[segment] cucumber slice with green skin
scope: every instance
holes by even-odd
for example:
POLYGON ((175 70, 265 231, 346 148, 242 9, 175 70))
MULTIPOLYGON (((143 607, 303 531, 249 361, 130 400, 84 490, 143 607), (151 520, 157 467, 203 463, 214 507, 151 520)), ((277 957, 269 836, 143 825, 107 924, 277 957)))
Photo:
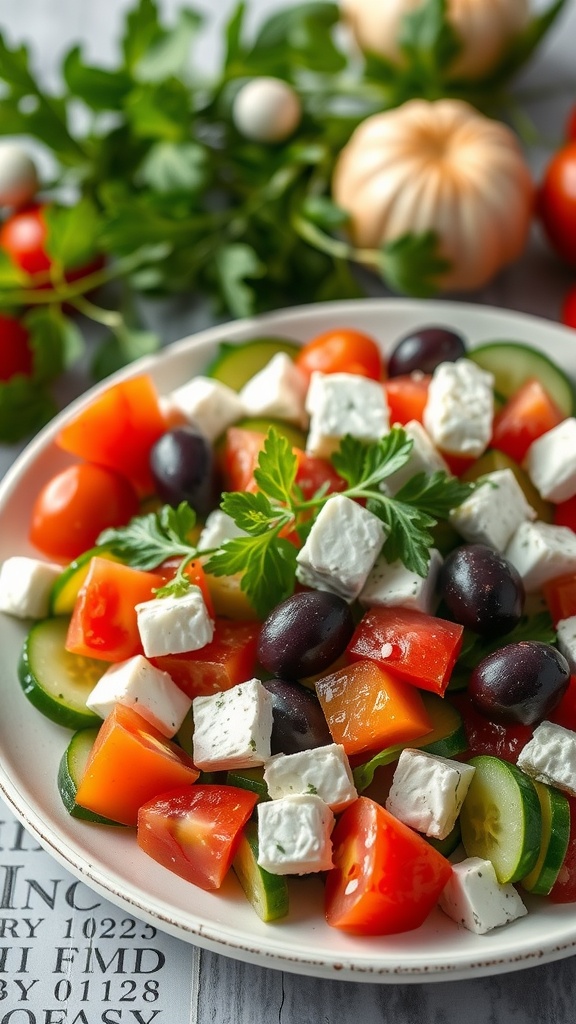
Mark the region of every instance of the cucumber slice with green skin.
POLYGON ((479 755, 468 762, 476 769, 460 813, 462 840, 467 856, 488 859, 493 865, 500 884, 519 881, 532 871, 537 861, 541 845, 542 817, 538 796, 533 781, 513 764, 489 755, 479 755))
POLYGON ((287 915, 289 908, 289 894, 286 876, 274 875, 258 865, 258 845, 257 824, 250 820, 244 830, 232 866, 235 873, 249 902, 262 921, 271 922, 287 915))
POLYGON ((231 770, 227 771, 226 784, 248 790, 257 794, 260 802, 269 800, 268 788, 263 778, 263 773, 264 769, 259 767, 249 768, 231 770))
POLYGON ((63 803, 69 813, 74 817, 100 824, 119 826, 119 823, 90 811, 76 803, 76 794, 83 775, 98 732, 98 727, 79 730, 73 735, 60 761, 57 779, 58 789, 63 803))
POLYGON ((86 699, 109 665, 105 662, 70 653, 64 649, 69 621, 64 618, 48 618, 37 623, 32 627, 24 643, 18 668, 18 675, 21 686, 28 700, 47 717, 61 726, 74 730, 101 724, 101 718, 86 707, 86 699))
POLYGON ((92 558, 96 555, 103 558, 107 558, 112 561, 120 561, 117 557, 113 555, 103 547, 95 547, 84 552, 70 563, 57 578, 53 584, 49 599, 49 615, 54 616, 70 615, 73 611, 78 593, 87 575, 92 558))
POLYGON ((233 425, 236 427, 260 433, 267 434, 271 428, 275 429, 281 436, 286 437, 292 446, 305 449, 307 436, 305 432, 287 421, 255 417, 241 419, 233 425))
POLYGON ((452 758, 464 752, 468 745, 462 718, 457 709, 447 701, 435 694, 422 692, 421 696, 427 712, 433 724, 432 730, 423 736, 411 740, 405 743, 392 745, 374 756, 367 762, 356 767, 353 771, 354 782, 359 793, 363 792, 372 782, 377 768, 395 762, 406 747, 415 748, 447 758, 452 758))
POLYGON ((503 340, 481 345, 469 353, 469 358, 481 367, 494 375, 496 391, 506 400, 516 393, 524 383, 531 379, 538 379, 546 391, 566 416, 572 416, 576 408, 576 396, 573 384, 564 371, 545 355, 539 351, 519 342, 503 340))
POLYGON ((225 341, 220 344, 218 353, 205 371, 205 375, 217 379, 238 392, 254 375, 264 368, 273 356, 280 352, 284 352, 292 358, 296 356, 299 350, 300 346, 291 340, 278 337, 264 337, 252 339, 240 344, 232 344, 225 341))
POLYGON ((548 895, 555 883, 565 858, 570 832, 570 807, 566 796, 558 790, 542 783, 534 781, 542 812, 542 839, 539 856, 533 870, 520 881, 523 888, 535 895, 548 895))

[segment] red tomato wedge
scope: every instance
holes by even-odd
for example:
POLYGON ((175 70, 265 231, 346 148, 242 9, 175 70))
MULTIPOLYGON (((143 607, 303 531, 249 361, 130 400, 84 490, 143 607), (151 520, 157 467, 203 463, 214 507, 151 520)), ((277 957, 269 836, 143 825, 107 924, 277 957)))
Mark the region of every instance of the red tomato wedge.
POLYGON ((57 442, 60 447, 76 456, 111 468, 128 478, 142 495, 154 493, 154 486, 149 466, 150 449, 167 428, 154 384, 148 375, 141 375, 114 385, 96 398, 59 432, 57 442))
POLYGON ((154 597, 154 591, 165 583, 161 575, 142 571, 97 556, 92 559, 85 580, 78 594, 67 633, 66 648, 70 652, 111 662, 118 662, 142 653, 135 606, 154 597))
POLYGON ((565 417, 537 379, 533 379, 526 382, 495 416, 491 446, 504 452, 518 463, 522 462, 531 444, 538 438, 561 422, 565 417))
POLYGON ((356 754, 381 750, 395 743, 409 742, 430 732, 432 725, 420 695, 416 689, 399 680, 372 661, 361 661, 323 677, 316 682, 316 691, 334 742, 342 745, 349 756, 356 754))
POLYGON ((334 868, 327 874, 325 894, 325 915, 329 925, 360 935, 384 935, 404 932, 419 927, 433 909, 451 874, 451 864, 418 834, 395 818, 381 806, 367 797, 361 797, 344 811, 333 832, 334 868))
POLYGON ((576 675, 571 675, 568 687, 558 704, 547 716, 548 720, 576 732, 576 675))
POLYGON ((194 783, 199 774, 190 757, 175 744, 166 739, 162 734, 132 709, 118 704, 104 722, 98 734, 76 795, 77 802, 83 807, 123 824, 135 826, 140 806, 159 794, 175 787, 194 783))
POLYGON ((472 704, 466 693, 455 693, 450 696, 450 700, 461 714, 468 744, 468 752, 467 756, 490 755, 512 763, 516 763, 519 753, 532 737, 533 727, 518 723, 505 725, 501 723, 494 722, 479 712, 472 704))
POLYGON ((372 337, 355 329, 343 327, 330 329, 318 335, 301 348, 295 361, 299 369, 309 378, 315 370, 326 374, 339 373, 350 373, 380 381, 384 373, 384 366, 381 352, 377 343, 372 337))
POLYGON ((384 388, 389 408, 391 424, 397 423, 403 425, 414 419, 422 424, 424 411, 428 397, 428 390, 431 377, 432 376, 417 373, 409 375, 395 377, 385 381, 384 388))
POLYGON ((176 684, 191 698, 226 690, 244 681, 253 677, 256 659, 256 649, 260 627, 260 623, 216 619, 213 640, 202 649, 184 654, 168 655, 152 658, 152 663, 157 667, 169 673, 176 684))
POLYGON ((374 608, 364 614, 348 646, 348 654, 354 659, 372 659, 383 669, 417 687, 443 695, 462 645, 463 629, 461 625, 433 616, 403 608, 374 608))
POLYGON ((544 596, 554 624, 555 625, 561 620, 576 615, 576 574, 569 574, 549 581, 543 587, 544 596))
MULTIPOLYGON (((232 427, 227 430, 222 459, 222 466, 225 489, 241 491, 255 492, 258 488, 253 475, 266 437, 264 433, 239 427, 232 427)), ((292 447, 298 462, 296 482, 301 488, 305 499, 309 499, 320 487, 327 486, 327 494, 343 490, 347 484, 328 461, 308 454, 297 447, 292 447)))
POLYGON ((138 816, 137 841, 142 850, 165 867, 205 890, 213 890, 220 887, 231 865, 244 826, 248 820, 258 799, 258 795, 247 790, 224 785, 196 785, 177 789, 162 795, 141 806, 138 816))

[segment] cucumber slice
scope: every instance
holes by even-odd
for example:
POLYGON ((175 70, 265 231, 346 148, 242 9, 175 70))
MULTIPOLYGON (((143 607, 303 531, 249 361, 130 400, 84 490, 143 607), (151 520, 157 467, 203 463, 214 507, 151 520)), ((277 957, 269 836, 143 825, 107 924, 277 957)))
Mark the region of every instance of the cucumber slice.
POLYGON ((565 858, 570 832, 570 807, 566 796, 559 790, 534 780, 534 784, 540 803, 542 818, 542 838, 540 850, 535 866, 521 881, 522 887, 533 894, 544 895, 549 894, 557 878, 565 858))
POLYGON ((267 786, 263 778, 263 773, 264 769, 260 767, 248 768, 231 770, 227 771, 226 784, 248 790, 257 794, 260 801, 266 801, 270 799, 267 786))
POLYGON ((37 623, 32 627, 24 643, 18 668, 19 681, 26 696, 35 707, 54 722, 67 728, 78 729, 101 724, 101 718, 86 707, 86 700, 98 680, 109 666, 106 662, 73 654, 64 649, 69 621, 64 618, 48 618, 37 623))
POLYGON ((417 748, 447 758, 452 758, 464 752, 468 745, 465 731, 461 715, 455 707, 436 694, 421 692, 422 699, 433 726, 431 731, 422 736, 405 743, 392 745, 374 756, 367 762, 356 767, 353 771, 354 782, 359 793, 363 792, 372 782, 377 768, 387 765, 397 760, 405 747, 417 748))
POLYGON ((489 755, 479 755, 468 762, 476 769, 460 813, 462 840, 467 856, 477 856, 492 862, 499 882, 503 884, 520 880, 533 870, 540 850, 542 830, 542 818, 539 801, 533 781, 513 764, 489 755))
POLYGON ((307 437, 306 433, 296 426, 284 420, 269 419, 256 417, 251 417, 240 420, 234 426, 247 430, 267 434, 272 427, 282 436, 286 437, 292 446, 304 449, 306 445, 306 441, 307 437))
POLYGON ((57 782, 61 799, 68 812, 74 817, 97 823, 117 826, 121 824, 91 811, 76 803, 76 794, 83 775, 98 732, 98 727, 80 729, 73 735, 61 759, 58 771, 57 782))
POLYGON ((225 341, 220 344, 218 353, 205 372, 205 375, 214 378, 238 391, 246 384, 248 380, 265 367, 272 357, 279 352, 283 352, 294 358, 299 350, 299 346, 291 340, 279 337, 263 337, 252 339, 240 344, 234 344, 225 341))
POLYGON ((49 600, 49 615, 54 616, 70 615, 73 610, 78 593, 87 575, 92 558, 96 555, 117 562, 121 560, 103 547, 95 547, 84 552, 70 563, 57 578, 52 587, 49 600))
POLYGON ((519 342, 504 340, 481 345, 469 353, 469 358, 495 376, 495 389, 502 397, 509 399, 525 382, 536 377, 566 416, 573 416, 576 406, 574 385, 564 371, 545 355, 536 349, 519 342))
POLYGON ((256 913, 262 921, 269 922, 286 916, 289 909, 289 898, 288 885, 285 876, 271 874, 257 864, 258 846, 257 824, 250 820, 244 830, 232 866, 246 896, 256 913))

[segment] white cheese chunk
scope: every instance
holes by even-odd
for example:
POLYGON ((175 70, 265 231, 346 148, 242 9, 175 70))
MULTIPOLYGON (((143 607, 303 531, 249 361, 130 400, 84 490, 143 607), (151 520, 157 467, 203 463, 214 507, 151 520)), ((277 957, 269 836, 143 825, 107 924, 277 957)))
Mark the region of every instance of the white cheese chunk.
POLYGON ((219 549, 226 541, 248 535, 245 531, 238 527, 231 516, 219 509, 215 509, 209 513, 204 526, 198 538, 197 547, 199 552, 210 550, 219 549))
POLYGON ((349 763, 343 747, 338 744, 330 744, 313 749, 300 751, 292 754, 277 754, 266 762, 264 777, 271 798, 276 799, 295 794, 305 795, 310 794, 317 795, 337 814, 358 797, 349 763))
POLYGON ((537 521, 522 523, 515 532, 505 550, 504 555, 515 567, 522 578, 526 591, 530 593, 540 590, 545 583, 556 577, 576 572, 576 534, 567 527, 537 521))
POLYGON ((0 611, 19 618, 41 619, 47 617, 49 610, 49 600, 52 587, 55 581, 62 572, 62 565, 24 556, 11 556, 0 567, 0 611))
POLYGON ((512 884, 499 884, 492 862, 477 857, 473 857, 452 865, 452 874, 439 899, 439 906, 453 920, 476 934, 484 934, 493 929, 504 925, 527 914, 527 910, 520 896, 512 884))
POLYGON ((482 477, 474 491, 465 501, 450 513, 449 520, 460 535, 468 542, 486 544, 499 552, 503 552, 517 528, 524 522, 536 520, 536 513, 526 500, 525 495, 511 469, 507 468, 489 473, 482 477))
POLYGON ((193 699, 193 760, 199 769, 213 771, 227 770, 262 765, 269 759, 272 727, 272 699, 270 694, 256 677, 226 691, 193 699))
POLYGON ((305 401, 307 390, 307 379, 291 358, 285 352, 277 352, 263 369, 250 379, 240 391, 240 398, 248 416, 282 419, 304 427, 308 425, 308 415, 305 408, 305 401))
POLYGON ((335 817, 327 804, 316 795, 295 795, 257 804, 258 822, 258 864, 272 874, 303 874, 329 870, 333 867, 331 835, 335 817))
POLYGON ((405 748, 400 755, 386 803, 386 809, 401 821, 418 831, 435 838, 444 839, 453 828, 475 771, 473 766, 457 761, 437 756, 415 748, 405 748))
POLYGON ((544 499, 557 503, 563 502, 576 494, 576 418, 569 417, 532 443, 525 458, 525 466, 534 485, 544 499))
POLYGON ((337 494, 328 499, 317 517, 304 545, 298 553, 296 575, 300 582, 312 588, 337 594, 350 602, 357 598, 380 551, 386 535, 385 527, 376 516, 348 497, 337 494))
POLYGON ((209 441, 213 442, 230 426, 246 415, 243 403, 237 392, 216 379, 198 376, 164 396, 164 405, 167 411, 175 410, 179 412, 189 421, 195 424, 209 441))
POLYGON ((518 755, 517 764, 524 772, 536 780, 556 787, 576 797, 576 732, 545 720, 537 726, 530 740, 518 755))
POLYGON ((394 495, 415 475, 422 472, 429 474, 439 471, 450 473, 448 465, 434 446, 428 434, 422 425, 414 419, 405 424, 403 428, 407 436, 414 443, 407 462, 383 481, 380 488, 387 494, 394 495))
POLYGON ((127 660, 110 666, 101 677, 86 700, 86 705, 104 719, 110 714, 117 703, 130 707, 137 712, 168 738, 173 737, 180 727, 193 701, 176 684, 168 673, 155 667, 144 656, 138 655, 127 660))
POLYGON ((193 586, 184 595, 177 597, 169 596, 150 600, 136 605, 138 629, 144 652, 148 658, 171 654, 183 653, 200 649, 210 643, 213 637, 214 624, 208 613, 200 588, 193 586))
POLYGON ((437 549, 431 549, 428 576, 422 577, 406 568, 400 560, 390 564, 383 555, 379 556, 368 577, 359 597, 359 602, 365 607, 402 607, 414 609, 432 615, 437 605, 436 585, 439 571, 444 560, 437 549))
POLYGON ((463 358, 453 362, 441 363, 434 371, 429 387, 427 401, 423 416, 423 423, 435 446, 443 452, 477 458, 484 452, 491 439, 494 409, 493 384, 493 375, 483 370, 471 360, 463 358))
POLYGON ((558 621, 556 626, 557 640, 557 646, 566 659, 569 665, 572 674, 576 674, 576 615, 558 621))
POLYGON ((306 399, 306 408, 311 418, 306 447, 307 453, 327 459, 338 448, 341 440, 347 434, 363 440, 377 440, 389 432, 389 411, 383 387, 379 382, 353 374, 345 373, 324 374, 318 371, 313 371, 306 399))

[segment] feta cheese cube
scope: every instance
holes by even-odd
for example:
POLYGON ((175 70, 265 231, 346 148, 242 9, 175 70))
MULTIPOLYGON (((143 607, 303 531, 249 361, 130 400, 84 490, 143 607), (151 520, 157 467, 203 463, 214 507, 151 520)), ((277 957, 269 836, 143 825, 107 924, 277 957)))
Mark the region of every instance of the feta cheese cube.
POLYGON ((576 615, 574 615, 559 621, 556 626, 557 640, 557 646, 566 659, 569 665, 571 674, 576 674, 576 615))
POLYGON ((532 593, 541 589, 546 582, 558 576, 576 572, 576 535, 570 528, 537 521, 521 523, 513 535, 504 552, 505 557, 514 565, 522 578, 527 593, 532 593))
POLYGON ((218 380, 201 376, 197 376, 163 397, 166 410, 177 410, 188 420, 196 425, 208 440, 212 443, 230 426, 246 415, 243 403, 237 392, 218 380))
POLYGON ((276 755, 266 762, 264 777, 270 795, 273 800, 292 795, 317 795, 337 814, 358 797, 348 760, 343 747, 338 744, 330 744, 313 749, 300 751, 289 755, 281 754, 276 755))
POLYGON ((431 754, 415 748, 405 748, 400 755, 386 803, 386 809, 401 821, 420 832, 435 838, 444 839, 453 828, 475 771, 473 766, 457 761, 431 754))
POLYGON ((49 613, 49 600, 52 587, 55 581, 62 572, 62 565, 24 556, 11 556, 0 567, 0 611, 22 619, 44 619, 49 613))
POLYGON ((307 379, 291 358, 285 352, 278 352, 261 371, 251 378, 240 391, 240 398, 248 416, 283 419, 303 427, 308 425, 308 417, 305 407, 305 401, 307 389, 307 379))
POLYGON ((485 544, 500 552, 503 552, 517 528, 524 522, 536 519, 536 513, 526 500, 525 496, 511 468, 490 472, 480 479, 476 488, 468 498, 450 513, 449 520, 456 530, 467 542, 485 544))
POLYGON ((333 867, 331 835, 334 823, 334 816, 327 804, 316 795, 296 795, 257 804, 258 828, 259 865, 273 874, 303 874, 329 870, 333 867))
POLYGON ((245 531, 238 527, 232 518, 220 509, 216 509, 209 513, 204 526, 198 538, 197 547, 199 552, 220 548, 226 541, 248 535, 245 531))
POLYGON ((262 765, 269 759, 272 727, 272 699, 270 694, 256 677, 226 691, 207 696, 196 697, 193 701, 193 759, 198 769, 214 771, 227 770, 262 765))
POLYGON ((136 605, 137 622, 144 653, 148 658, 171 654, 183 653, 200 649, 210 643, 213 637, 214 624, 208 613, 200 588, 194 586, 183 595, 178 597, 169 596, 150 600, 136 605))
POLYGON ((438 549, 431 549, 429 569, 426 577, 422 577, 406 568, 401 561, 388 562, 383 555, 379 556, 368 577, 359 597, 359 603, 365 607, 401 607, 410 608, 432 615, 437 605, 436 588, 437 578, 443 560, 438 549))
POLYGON ((441 363, 433 373, 423 417, 423 423, 435 446, 443 452, 477 458, 484 452, 491 439, 494 407, 493 385, 494 381, 493 375, 483 370, 471 360, 463 358, 453 362, 441 363))
POLYGON ((175 736, 193 702, 175 683, 168 673, 155 667, 144 656, 138 655, 127 660, 110 666, 101 677, 87 699, 85 704, 104 719, 109 715, 117 703, 133 708, 164 735, 169 738, 175 736))
POLYGON ((569 417, 532 443, 525 458, 525 466, 534 485, 544 499, 557 503, 563 502, 576 494, 576 418, 569 417))
POLYGON ((450 472, 448 465, 434 446, 428 434, 422 425, 415 419, 405 424, 404 430, 409 439, 413 440, 413 446, 408 460, 405 465, 389 476, 381 483, 381 490, 390 495, 394 495, 415 475, 422 472, 429 474, 438 471, 450 472))
POLYGON ((517 764, 524 772, 536 780, 556 787, 576 797, 576 732, 545 720, 536 727, 530 740, 518 755, 517 764))
POLYGON ((478 857, 472 857, 452 866, 452 874, 439 899, 439 906, 453 920, 476 934, 483 934, 527 914, 527 910, 519 894, 512 884, 499 884, 492 862, 478 857))
POLYGON ((389 432, 389 411, 383 387, 376 381, 353 374, 345 373, 324 374, 318 371, 313 371, 306 399, 306 408, 311 417, 306 449, 308 453, 326 459, 338 448, 341 440, 346 434, 365 440, 377 440, 389 432))
POLYGON ((386 536, 384 524, 373 514, 348 497, 336 493, 328 499, 316 519, 305 543, 298 553, 296 575, 300 582, 313 588, 334 593, 351 602, 358 596, 379 553, 386 536))

